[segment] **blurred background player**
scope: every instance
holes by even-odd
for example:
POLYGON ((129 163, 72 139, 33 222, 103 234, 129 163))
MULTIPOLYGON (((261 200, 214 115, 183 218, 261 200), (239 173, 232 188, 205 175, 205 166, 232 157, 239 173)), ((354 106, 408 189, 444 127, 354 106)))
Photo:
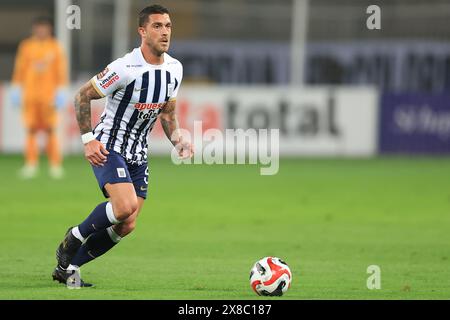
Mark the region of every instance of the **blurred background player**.
POLYGON ((16 57, 11 90, 11 103, 17 107, 22 107, 22 116, 24 125, 26 129, 25 158, 25 164, 20 173, 23 178, 32 178, 37 174, 39 157, 39 150, 37 135, 40 130, 45 132, 47 141, 46 150, 49 162, 49 172, 52 178, 59 178, 63 177, 62 158, 56 130, 58 119, 57 109, 64 108, 66 101, 65 87, 67 83, 67 65, 66 58, 61 46, 53 36, 53 28, 51 19, 46 17, 38 17, 33 23, 31 36, 20 43, 16 57))

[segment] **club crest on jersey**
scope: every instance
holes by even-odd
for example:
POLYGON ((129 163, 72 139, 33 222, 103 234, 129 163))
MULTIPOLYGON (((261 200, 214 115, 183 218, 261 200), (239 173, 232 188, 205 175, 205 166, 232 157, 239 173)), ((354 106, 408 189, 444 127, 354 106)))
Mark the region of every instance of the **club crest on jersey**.
POLYGON ((138 110, 140 111, 147 110, 154 110, 162 108, 164 106, 165 102, 161 102, 163 103, 137 103, 133 106, 138 110))
POLYGON ((97 75, 97 79, 100 80, 109 72, 109 70, 106 66, 106 68, 98 74, 97 75))

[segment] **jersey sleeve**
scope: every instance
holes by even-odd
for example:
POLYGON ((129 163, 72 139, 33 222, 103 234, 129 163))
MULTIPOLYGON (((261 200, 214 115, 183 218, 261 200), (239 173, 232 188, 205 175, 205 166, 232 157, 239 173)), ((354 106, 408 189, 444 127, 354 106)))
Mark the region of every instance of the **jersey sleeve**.
POLYGON ((56 55, 55 67, 56 73, 56 77, 58 86, 66 86, 68 83, 68 71, 67 60, 66 55, 63 49, 59 43, 56 43, 55 47, 56 55))
POLYGON ((179 89, 180 88, 183 76, 183 68, 181 63, 178 63, 177 67, 175 70, 175 79, 173 84, 174 88, 171 94, 170 95, 169 101, 173 100, 177 100, 176 99, 179 89))
POLYGON ((122 59, 118 59, 108 65, 104 70, 95 76, 91 78, 91 82, 97 92, 103 97, 111 94, 115 91, 122 88, 126 87, 128 78, 126 70, 123 64, 122 59))
POLYGON ((25 73, 28 68, 28 60, 27 58, 29 49, 28 48, 27 43, 26 41, 22 41, 19 45, 17 54, 15 58, 15 62, 12 80, 13 83, 21 85, 23 82, 25 73))

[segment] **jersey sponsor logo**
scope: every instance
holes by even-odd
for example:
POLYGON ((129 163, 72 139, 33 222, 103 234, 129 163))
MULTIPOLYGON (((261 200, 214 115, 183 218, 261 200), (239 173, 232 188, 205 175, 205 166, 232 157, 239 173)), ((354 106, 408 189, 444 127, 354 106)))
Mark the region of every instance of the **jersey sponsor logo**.
POLYGON ((115 82, 119 80, 120 78, 117 74, 116 72, 113 72, 105 79, 100 82, 101 87, 104 89, 106 89, 115 82))
POLYGON ((138 68, 143 67, 143 65, 126 65, 127 68, 138 68))
POLYGON ((154 110, 162 108, 164 106, 165 102, 161 102, 163 103, 137 103, 133 106, 138 110, 140 111, 147 110, 154 110))
POLYGON ((106 67, 103 71, 98 74, 97 75, 97 79, 100 80, 109 72, 109 69, 106 67))
POLYGON ((138 118, 144 120, 146 120, 157 117, 158 113, 157 113, 150 111, 151 112, 146 113, 148 112, 138 112, 138 118))

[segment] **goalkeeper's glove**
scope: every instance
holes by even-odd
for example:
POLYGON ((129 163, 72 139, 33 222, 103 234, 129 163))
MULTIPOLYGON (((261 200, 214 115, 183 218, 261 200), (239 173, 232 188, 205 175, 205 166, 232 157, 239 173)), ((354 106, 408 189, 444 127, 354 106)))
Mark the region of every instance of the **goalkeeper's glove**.
POLYGON ((22 103, 22 89, 20 85, 12 85, 9 90, 9 99, 12 106, 17 108, 21 107, 22 103))
POLYGON ((58 88, 55 94, 54 104, 56 108, 56 109, 60 110, 64 108, 66 106, 67 102, 67 90, 63 88, 58 88))

